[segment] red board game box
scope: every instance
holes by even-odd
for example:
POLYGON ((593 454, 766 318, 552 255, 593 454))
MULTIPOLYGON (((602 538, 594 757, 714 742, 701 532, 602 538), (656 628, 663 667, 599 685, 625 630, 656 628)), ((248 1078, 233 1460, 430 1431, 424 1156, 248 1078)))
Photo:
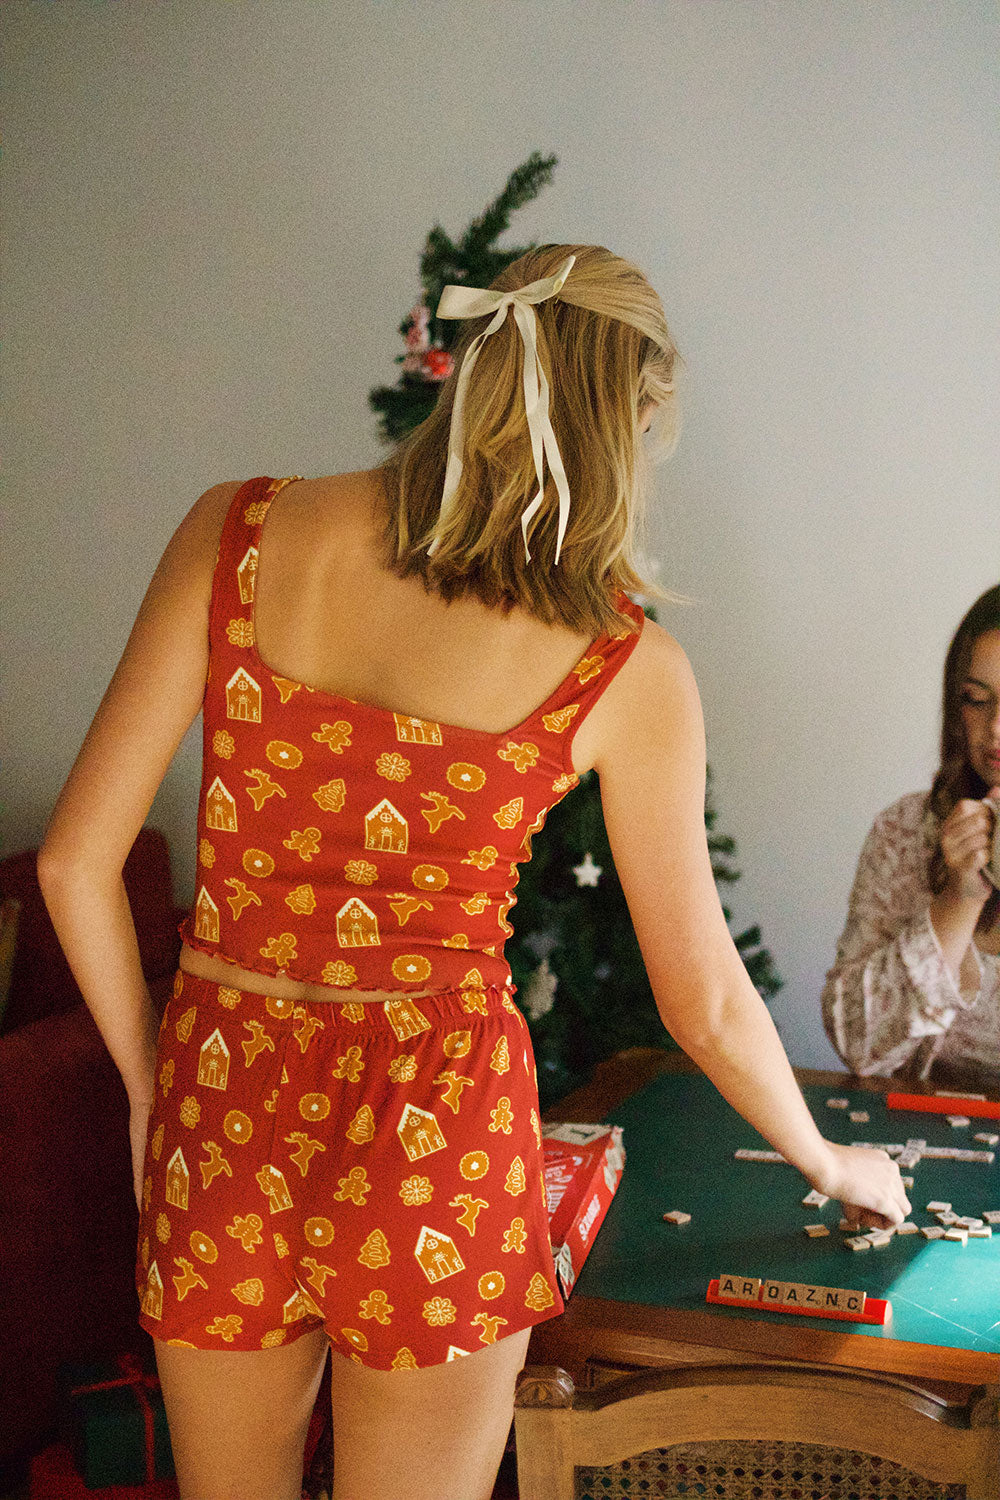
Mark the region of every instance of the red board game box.
POLYGON ((543 1127, 544 1176, 550 1221, 550 1235, 557 1273, 563 1296, 568 1297, 620 1181, 625 1160, 621 1125, 557 1123, 543 1127))

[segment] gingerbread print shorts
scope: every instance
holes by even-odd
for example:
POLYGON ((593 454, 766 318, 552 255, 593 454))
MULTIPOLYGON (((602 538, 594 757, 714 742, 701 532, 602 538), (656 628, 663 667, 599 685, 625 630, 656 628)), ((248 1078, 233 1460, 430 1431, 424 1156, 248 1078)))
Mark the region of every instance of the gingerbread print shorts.
POLYGON ((563 1311, 549 1240, 534 1062, 526 1023, 506 989, 452 990, 433 997, 386 1002, 292 1002, 223 986, 178 970, 158 1038, 155 1099, 148 1122, 136 1266, 141 1325, 155 1338, 193 1347, 244 1350, 275 1346, 323 1326, 337 1350, 374 1369, 413 1369, 465 1355, 563 1311))

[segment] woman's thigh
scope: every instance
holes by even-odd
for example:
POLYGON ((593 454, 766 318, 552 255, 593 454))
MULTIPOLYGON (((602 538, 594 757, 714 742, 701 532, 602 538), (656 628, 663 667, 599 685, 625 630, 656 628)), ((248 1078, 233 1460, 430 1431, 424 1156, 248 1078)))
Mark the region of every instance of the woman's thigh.
POLYGON ((332 1350, 332 1396, 334 1439, 334 1500, 490 1500, 512 1419, 515 1381, 525 1359, 531 1329, 524 1329, 467 1356, 414 1370, 384 1371, 360 1365, 332 1350))
POLYGON ((290 1343, 253 1351, 196 1349, 154 1340, 181 1500, 300 1500, 304 1451, 309 1422, 324 1370, 329 1341, 324 1330, 317 1328, 290 1343))

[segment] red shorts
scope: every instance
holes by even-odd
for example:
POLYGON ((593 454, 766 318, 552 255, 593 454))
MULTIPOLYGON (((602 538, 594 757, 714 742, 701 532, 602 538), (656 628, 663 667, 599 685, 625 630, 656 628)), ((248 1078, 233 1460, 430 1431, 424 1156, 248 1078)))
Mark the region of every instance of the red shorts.
POLYGON ((335 1347, 373 1369, 413 1368, 445 1362, 559 1314, 564 1308, 555 1278, 544 1189, 536 1075, 527 1025, 506 989, 452 990, 433 997, 380 1003, 290 1001, 230 988, 178 971, 158 1037, 155 1098, 148 1123, 136 1265, 141 1325, 155 1338, 192 1347, 244 1350, 272 1347, 324 1326, 335 1347))

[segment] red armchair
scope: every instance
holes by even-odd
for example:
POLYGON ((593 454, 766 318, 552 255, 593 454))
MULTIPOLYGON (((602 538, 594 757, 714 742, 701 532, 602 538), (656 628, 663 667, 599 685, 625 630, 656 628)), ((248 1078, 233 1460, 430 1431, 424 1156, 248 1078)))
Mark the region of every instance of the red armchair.
MULTIPOLYGON (((38 888, 34 849, 0 861, 0 902, 11 896, 21 903, 7 1006, 0 1022, 0 1479, 54 1435, 57 1416, 57 1368, 65 1360, 101 1359, 126 1349, 148 1349, 149 1338, 138 1325, 133 1266, 138 1217, 134 1196, 128 1136, 128 1103, 123 1084, 66 963, 38 888)), ((162 833, 145 827, 131 850, 123 875, 137 931, 143 970, 158 1013, 163 1014, 181 946, 175 927, 184 912, 174 907, 168 848, 162 833)))

